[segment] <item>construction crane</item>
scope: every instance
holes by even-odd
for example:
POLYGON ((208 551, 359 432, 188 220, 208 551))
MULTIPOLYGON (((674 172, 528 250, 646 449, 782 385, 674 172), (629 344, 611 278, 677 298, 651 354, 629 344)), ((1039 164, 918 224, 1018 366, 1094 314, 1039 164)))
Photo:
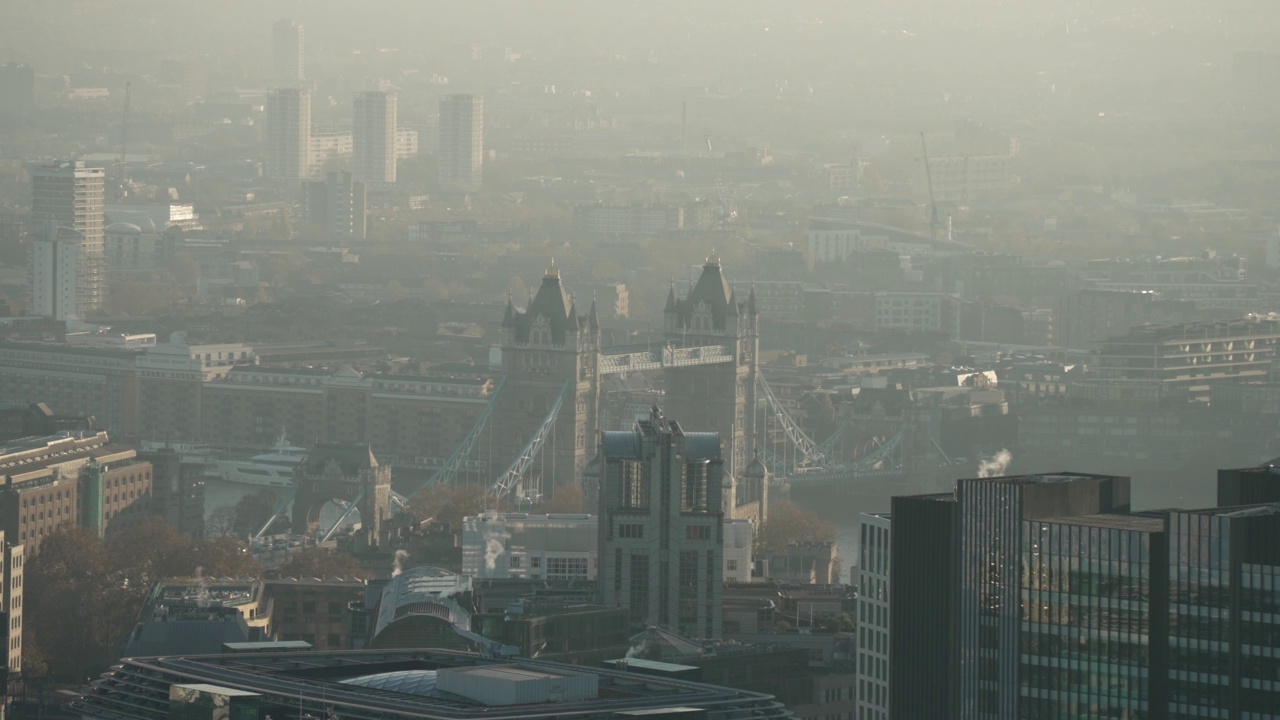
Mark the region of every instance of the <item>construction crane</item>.
POLYGON ((131 96, 131 81, 127 81, 125 88, 124 108, 123 112, 122 135, 120 159, 120 163, 123 164, 127 161, 127 150, 129 127, 131 96))
POLYGON ((921 131, 920 136, 922 146, 923 156, 931 210, 930 223, 930 240, 937 240, 938 216, 937 203, 934 194, 933 186, 925 133, 921 131))
MULTIPOLYGON (((716 179, 716 187, 721 210, 721 215, 720 230, 727 230, 729 222, 736 217, 736 212, 731 208, 728 196, 726 192, 721 173, 717 170, 716 179)), ((712 141, 709 135, 704 135, 704 140, 706 145, 708 156, 710 156, 714 153, 712 141)))

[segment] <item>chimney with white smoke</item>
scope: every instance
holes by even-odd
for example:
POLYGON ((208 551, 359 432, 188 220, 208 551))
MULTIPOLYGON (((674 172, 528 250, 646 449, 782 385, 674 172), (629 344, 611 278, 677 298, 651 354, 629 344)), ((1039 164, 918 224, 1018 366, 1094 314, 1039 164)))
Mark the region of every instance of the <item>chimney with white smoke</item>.
POLYGON ((198 565, 195 569, 196 583, 196 594, 195 599, 197 607, 203 609, 209 608, 211 604, 211 595, 209 591, 208 586, 203 574, 203 567, 198 565))
POLYGON ((403 549, 399 549, 395 551, 393 558, 393 566, 391 574, 392 579, 398 576, 404 571, 405 560, 406 562, 409 557, 408 553, 403 549))

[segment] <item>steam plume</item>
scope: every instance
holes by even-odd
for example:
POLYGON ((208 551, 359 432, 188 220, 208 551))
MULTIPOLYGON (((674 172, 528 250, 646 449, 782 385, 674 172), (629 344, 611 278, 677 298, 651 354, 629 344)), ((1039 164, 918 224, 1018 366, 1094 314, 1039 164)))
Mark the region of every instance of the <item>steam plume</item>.
POLYGON ((487 569, 491 571, 495 570, 498 558, 502 556, 505 552, 505 545, 503 541, 509 536, 504 533, 491 530, 485 531, 485 564, 487 569))
POLYGON ((198 608, 205 609, 211 605, 211 597, 208 586, 203 574, 203 567, 198 565, 195 569, 196 583, 196 603, 198 608))
POLYGON ((394 578, 400 575, 404 569, 404 563, 409 557, 408 553, 403 549, 399 549, 395 551, 393 558, 393 568, 391 573, 391 577, 394 578))
POLYGON ((629 647, 624 657, 627 658, 634 658, 638 657, 643 658, 649 650, 650 643, 647 638, 629 647))
POLYGON ((1003 476, 1012 460, 1012 454, 1006 449, 1001 449, 992 457, 981 462, 978 469, 978 478, 986 478, 1003 476))

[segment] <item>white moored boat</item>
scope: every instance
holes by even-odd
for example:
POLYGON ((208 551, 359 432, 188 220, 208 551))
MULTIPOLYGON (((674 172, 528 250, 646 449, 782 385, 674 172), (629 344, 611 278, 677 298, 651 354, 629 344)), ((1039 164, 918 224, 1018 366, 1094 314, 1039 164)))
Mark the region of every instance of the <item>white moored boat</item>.
POLYGON ((290 445, 283 432, 269 452, 253 456, 244 460, 223 459, 215 462, 206 468, 206 475, 232 483, 253 485, 276 488, 291 488, 294 483, 294 469, 306 459, 306 449, 290 445))

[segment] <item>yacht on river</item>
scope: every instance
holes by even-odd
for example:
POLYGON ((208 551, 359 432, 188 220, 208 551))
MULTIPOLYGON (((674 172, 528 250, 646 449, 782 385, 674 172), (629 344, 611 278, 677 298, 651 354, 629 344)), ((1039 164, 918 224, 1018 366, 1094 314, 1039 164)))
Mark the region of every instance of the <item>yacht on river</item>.
POLYGON ((270 451, 244 460, 223 459, 215 461, 206 467, 205 474, 232 483, 254 485, 273 488, 291 488, 294 484, 294 469, 306 459, 306 449, 290 444, 283 432, 270 451))

